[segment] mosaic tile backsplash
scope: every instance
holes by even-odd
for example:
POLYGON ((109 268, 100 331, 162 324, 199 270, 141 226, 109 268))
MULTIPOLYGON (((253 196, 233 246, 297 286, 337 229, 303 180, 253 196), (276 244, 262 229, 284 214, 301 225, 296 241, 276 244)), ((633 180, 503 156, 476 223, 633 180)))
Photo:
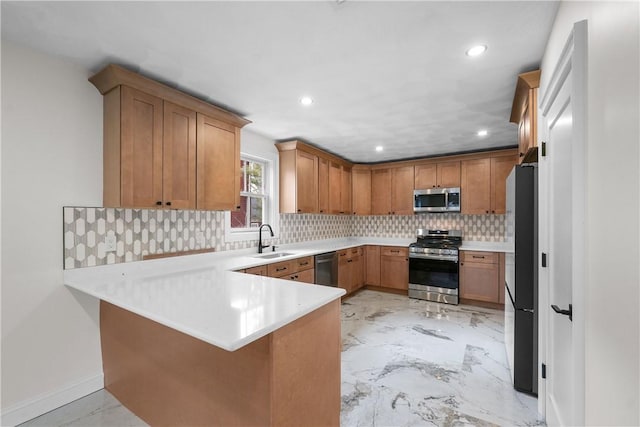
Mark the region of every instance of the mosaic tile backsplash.
MULTIPOLYGON (((214 248, 217 252, 257 247, 257 240, 226 242, 224 228, 224 212, 210 211, 128 209, 91 207, 65 207, 63 216, 64 248, 64 269, 70 269, 142 260, 144 255, 214 248), (108 236, 116 238, 116 250, 107 252, 105 242, 108 236)), ((417 228, 432 228, 461 229, 466 240, 503 241, 505 222, 503 215, 426 214, 402 216, 358 216, 303 214, 280 214, 280 237, 266 241, 276 245, 316 240, 351 237, 387 237, 412 238, 417 228)))

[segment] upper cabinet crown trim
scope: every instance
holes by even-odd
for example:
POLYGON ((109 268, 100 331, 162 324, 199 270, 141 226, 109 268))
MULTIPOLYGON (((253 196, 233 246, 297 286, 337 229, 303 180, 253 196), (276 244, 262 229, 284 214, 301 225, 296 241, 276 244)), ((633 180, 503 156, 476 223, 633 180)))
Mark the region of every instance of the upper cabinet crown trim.
POLYGON ((134 88, 144 92, 161 98, 204 114, 210 117, 224 122, 240 128, 250 123, 250 121, 242 117, 163 84, 117 65, 110 64, 93 76, 88 79, 103 95, 115 88, 122 85, 134 88))
POLYGON ((525 101, 529 94, 529 90, 540 87, 539 86, 541 70, 536 70, 529 72, 520 74, 518 77, 512 108, 510 119, 510 122, 515 123, 519 123, 522 116, 522 113, 525 105, 525 101))

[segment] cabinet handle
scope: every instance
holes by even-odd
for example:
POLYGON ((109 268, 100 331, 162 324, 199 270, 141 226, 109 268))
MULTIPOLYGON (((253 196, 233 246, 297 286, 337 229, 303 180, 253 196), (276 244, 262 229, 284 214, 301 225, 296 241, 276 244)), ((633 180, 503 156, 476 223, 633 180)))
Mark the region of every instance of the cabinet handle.
POLYGON ((299 263, 300 266, 304 266, 309 264, 308 260, 307 262, 301 263, 299 263))
POLYGON ((343 211, 338 212, 341 214, 342 214, 346 213, 343 211))
POLYGON ((339 255, 341 256, 346 256, 346 253, 342 253, 342 254, 339 255))
POLYGON ((169 201, 165 203, 167 206, 171 206, 173 204, 169 201))
POLYGON ((390 252, 394 253, 398 253, 401 251, 397 250, 392 250, 390 252))
POLYGON ((279 268, 276 268, 276 272, 283 271, 287 269, 287 267, 283 267, 279 268))
POLYGON ((354 262, 352 261, 354 260, 350 259, 346 261, 349 263, 354 262))
POLYGON ((157 200, 156 205, 161 206, 162 205, 162 201, 158 201, 157 200))
POLYGON ((484 256, 477 256, 473 255, 472 258, 483 259, 486 257, 484 256))
POLYGON ((519 157, 523 157, 524 155, 525 154, 521 152, 520 154, 519 152, 519 157))

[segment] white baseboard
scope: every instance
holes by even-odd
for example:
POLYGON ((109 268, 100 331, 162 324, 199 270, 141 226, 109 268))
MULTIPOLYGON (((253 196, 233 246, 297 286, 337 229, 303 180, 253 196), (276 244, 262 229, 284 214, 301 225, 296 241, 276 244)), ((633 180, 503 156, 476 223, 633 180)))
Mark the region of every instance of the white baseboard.
POLYGON ((16 404, 2 410, 0 417, 0 425, 4 427, 15 426, 39 416, 52 410, 60 407, 101 389, 104 388, 104 377, 103 372, 95 375, 65 386, 60 389, 16 404))

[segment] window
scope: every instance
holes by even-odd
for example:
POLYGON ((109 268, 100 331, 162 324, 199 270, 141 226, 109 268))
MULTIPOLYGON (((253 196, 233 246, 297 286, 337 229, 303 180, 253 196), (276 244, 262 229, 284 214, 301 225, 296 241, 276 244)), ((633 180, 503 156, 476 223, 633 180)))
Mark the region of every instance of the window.
POLYGON ((268 167, 267 162, 243 156, 241 158, 241 201, 239 210, 231 212, 230 217, 230 226, 232 232, 243 231, 253 231, 266 222, 269 209, 269 205, 267 178, 268 167))

